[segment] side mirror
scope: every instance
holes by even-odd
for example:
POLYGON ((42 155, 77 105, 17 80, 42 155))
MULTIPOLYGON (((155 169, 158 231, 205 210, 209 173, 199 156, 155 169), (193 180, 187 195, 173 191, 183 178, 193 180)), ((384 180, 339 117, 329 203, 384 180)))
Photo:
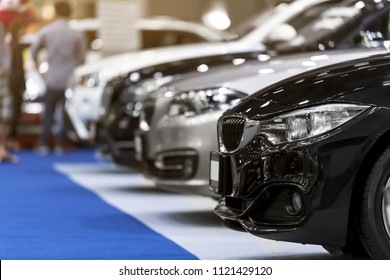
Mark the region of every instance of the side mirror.
POLYGON ((266 40, 270 43, 285 42, 295 39, 297 35, 295 28, 288 24, 284 23, 280 25, 268 36, 268 40, 266 40))

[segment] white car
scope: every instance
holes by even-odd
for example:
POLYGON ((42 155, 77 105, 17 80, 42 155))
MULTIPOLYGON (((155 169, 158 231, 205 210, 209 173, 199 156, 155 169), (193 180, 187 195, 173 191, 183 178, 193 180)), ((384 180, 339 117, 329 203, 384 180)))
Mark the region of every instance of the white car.
POLYGON ((180 46, 157 48, 108 57, 95 63, 91 63, 78 67, 69 83, 69 88, 67 92, 67 99, 65 107, 67 114, 79 140, 84 141, 90 141, 94 136, 94 125, 98 117, 98 112, 104 87, 107 81, 115 77, 146 67, 171 61, 221 54, 266 50, 262 42, 286 41, 296 36, 295 29, 285 23, 295 18, 311 17, 319 14, 324 10, 340 1, 330 0, 297 0, 289 4, 282 4, 261 14, 244 27, 235 40, 184 45, 180 46))

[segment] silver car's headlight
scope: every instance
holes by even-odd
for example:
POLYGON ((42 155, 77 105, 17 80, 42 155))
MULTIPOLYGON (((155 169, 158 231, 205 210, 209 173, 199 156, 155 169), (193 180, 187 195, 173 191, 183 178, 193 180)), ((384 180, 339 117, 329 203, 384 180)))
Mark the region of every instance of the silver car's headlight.
POLYGON ((354 118, 369 108, 369 106, 356 105, 352 104, 328 104, 309 108, 297 110, 274 117, 275 118, 260 121, 260 134, 265 136, 273 144, 279 144, 289 142, 300 141, 321 135, 331 131, 354 118))
POLYGON ((212 88, 199 90, 193 90, 180 93, 176 94, 169 107, 168 114, 172 117, 179 116, 183 116, 190 117, 196 115, 201 114, 205 112, 216 110, 226 110, 228 109, 242 99, 247 96, 247 95, 225 87, 220 87, 216 88, 212 88))

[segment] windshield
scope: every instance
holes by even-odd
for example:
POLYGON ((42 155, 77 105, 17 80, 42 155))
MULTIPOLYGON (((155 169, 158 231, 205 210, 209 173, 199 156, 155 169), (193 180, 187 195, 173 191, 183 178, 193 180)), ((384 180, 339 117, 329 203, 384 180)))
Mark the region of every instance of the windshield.
POLYGON ((253 19, 241 25, 236 31, 240 37, 235 39, 247 39, 251 41, 255 40, 266 45, 268 49, 280 52, 292 52, 300 50, 322 50, 335 48, 356 47, 367 47, 378 46, 390 38, 390 25, 388 12, 390 3, 388 0, 354 0, 336 1, 331 0, 327 1, 319 1, 309 7, 303 9, 299 9, 291 4, 282 4, 273 9, 268 9, 253 19))
POLYGON ((320 15, 323 12, 341 2, 339 1, 317 1, 319 2, 306 8, 299 8, 290 4, 283 3, 273 8, 269 8, 247 20, 231 31, 233 33, 237 35, 236 39, 242 38, 258 30, 264 31, 266 34, 262 35, 268 35, 275 30, 275 24, 282 24, 288 22, 296 28, 299 28, 320 15))
MULTIPOLYGON (((356 4, 357 0, 352 2, 349 2, 350 4, 342 6, 328 5, 322 5, 306 11, 299 17, 297 17, 286 23, 295 30, 294 36, 285 42, 281 42, 273 41, 271 37, 270 39, 264 43, 270 48, 279 50, 284 48, 295 47, 319 41, 323 38, 329 36, 337 30, 349 24, 362 15, 362 9, 356 4)), ((327 46, 331 48, 336 46, 327 46)))
POLYGON ((267 9, 262 12, 251 17, 233 29, 232 29, 231 33, 237 35, 237 39, 246 35, 250 33, 254 30, 266 23, 276 14, 276 10, 274 9, 267 9))

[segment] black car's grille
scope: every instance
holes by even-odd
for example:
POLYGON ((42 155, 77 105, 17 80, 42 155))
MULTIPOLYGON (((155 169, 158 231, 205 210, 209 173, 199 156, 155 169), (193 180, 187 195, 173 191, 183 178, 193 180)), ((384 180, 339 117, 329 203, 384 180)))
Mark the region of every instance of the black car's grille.
POLYGON ((154 104, 154 100, 152 101, 145 101, 143 105, 143 109, 145 117, 145 120, 148 125, 150 125, 154 114, 155 105, 154 104))
POLYGON ((227 151, 232 151, 236 150, 239 146, 244 132, 245 126, 245 119, 240 117, 230 117, 223 119, 222 123, 221 138, 221 139, 227 151))
POLYGON ((112 138, 117 141, 128 141, 132 140, 134 136, 134 131, 138 128, 139 120, 137 116, 137 118, 129 116, 125 113, 119 115, 117 115, 115 119, 110 125, 109 128, 109 132, 112 138))

